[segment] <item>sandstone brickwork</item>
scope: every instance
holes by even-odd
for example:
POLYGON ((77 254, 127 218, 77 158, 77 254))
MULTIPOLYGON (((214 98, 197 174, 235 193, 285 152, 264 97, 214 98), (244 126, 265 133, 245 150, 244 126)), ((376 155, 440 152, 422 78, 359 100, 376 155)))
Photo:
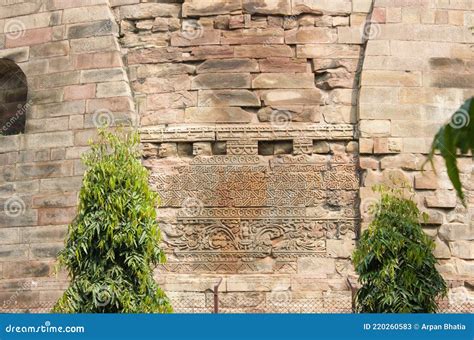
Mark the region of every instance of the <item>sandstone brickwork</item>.
MULTIPOLYGON (((163 199, 158 210, 168 262, 157 269, 157 279, 172 299, 198 309, 213 305, 211 290, 221 278, 222 305, 262 311, 262 303, 314 299, 327 306, 335 299, 350 303, 350 291, 345 280, 355 274, 349 260, 358 235, 368 222, 367 209, 375 199, 371 186, 390 182, 393 178, 405 180, 416 189, 416 203, 431 216, 424 229, 435 241, 441 270, 459 299, 473 298, 473 209, 474 199, 472 158, 459 160, 469 202, 467 209, 457 200, 440 159, 435 159, 436 174, 429 165, 421 172, 432 136, 465 99, 472 95, 474 4, 468 0, 187 0, 148 1, 136 0, 48 0, 42 1, 0 0, 0 57, 17 63, 26 78, 27 91, 25 133, 0 138, 0 304, 53 302, 68 282, 66 276, 52 274, 57 251, 62 247, 67 225, 74 217, 83 169, 80 158, 98 125, 136 125, 142 132, 145 166, 151 171, 150 183, 163 199)), ((0 98, 16 100, 15 91, 4 91, 0 83, 0 98)))

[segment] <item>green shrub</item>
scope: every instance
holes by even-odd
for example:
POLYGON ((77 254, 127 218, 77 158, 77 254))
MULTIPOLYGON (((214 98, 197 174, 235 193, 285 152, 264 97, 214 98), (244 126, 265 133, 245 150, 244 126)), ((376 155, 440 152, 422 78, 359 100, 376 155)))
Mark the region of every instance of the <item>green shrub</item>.
POLYGON ((433 241, 423 232, 421 225, 422 215, 416 205, 411 199, 405 198, 404 189, 388 189, 384 187, 378 187, 374 190, 380 191, 381 200, 370 209, 374 217, 367 230, 363 232, 353 256, 353 261, 361 286, 356 295, 356 311, 366 313, 431 313, 437 310, 436 297, 446 296, 446 285, 443 279, 434 266, 438 262, 432 253, 435 246, 433 241))
POLYGON ((54 307, 54 312, 77 313, 164 313, 173 311, 166 296, 153 279, 153 268, 166 260, 159 246, 161 236, 156 220, 155 205, 159 197, 149 188, 147 171, 140 163, 139 136, 136 132, 128 134, 122 131, 112 133, 102 129, 99 133, 99 141, 91 145, 91 150, 82 158, 87 167, 79 197, 78 213, 74 221, 70 224, 65 248, 60 252, 59 264, 67 269, 71 280, 70 286, 54 307))

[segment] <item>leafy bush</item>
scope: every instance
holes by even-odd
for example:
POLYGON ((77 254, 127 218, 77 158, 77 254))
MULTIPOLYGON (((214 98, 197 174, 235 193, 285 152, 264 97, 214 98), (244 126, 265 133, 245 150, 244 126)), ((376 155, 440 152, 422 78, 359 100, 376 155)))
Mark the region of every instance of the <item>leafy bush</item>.
POLYGON ((166 296, 153 279, 153 268, 166 260, 158 245, 161 238, 156 219, 155 205, 158 197, 149 187, 147 170, 140 163, 139 138, 138 133, 114 133, 100 129, 98 142, 91 145, 91 151, 82 158, 88 168, 84 176, 77 216, 70 226, 65 248, 60 252, 59 261, 60 265, 66 268, 71 279, 70 285, 54 308, 54 312, 79 313, 164 313, 173 311, 166 296))
POLYGON ((436 151, 439 151, 444 159, 446 164, 448 175, 459 197, 465 205, 465 201, 457 163, 457 158, 458 150, 464 155, 470 152, 474 156, 474 97, 471 97, 455 112, 451 118, 449 123, 440 128, 434 139, 428 159, 432 161, 436 151))
POLYGON ((367 230, 363 232, 353 256, 353 261, 356 271, 359 275, 359 281, 362 286, 358 291, 356 297, 356 308, 358 312, 371 313, 428 313, 437 311, 436 297, 446 295, 446 285, 443 279, 434 266, 437 262, 432 252, 435 246, 433 241, 423 232, 420 223, 422 216, 415 203, 410 199, 405 198, 403 189, 388 189, 384 187, 378 187, 374 189, 381 193, 381 200, 371 208, 374 218, 367 230))

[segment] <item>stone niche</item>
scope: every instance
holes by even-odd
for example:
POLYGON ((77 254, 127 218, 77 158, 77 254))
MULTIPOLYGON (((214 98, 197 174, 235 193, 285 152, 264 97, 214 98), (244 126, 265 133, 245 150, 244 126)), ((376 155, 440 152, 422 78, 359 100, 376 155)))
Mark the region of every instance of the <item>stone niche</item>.
POLYGON ((256 124, 241 126, 234 125, 161 127, 143 129, 142 136, 145 154, 145 166, 151 170, 151 184, 161 197, 159 216, 168 262, 159 269, 163 272, 198 274, 282 273, 291 274, 305 271, 304 261, 313 258, 346 257, 350 254, 342 254, 345 244, 352 244, 357 235, 359 177, 357 167, 357 155, 354 151, 353 125, 318 125, 294 123, 284 127, 256 124))

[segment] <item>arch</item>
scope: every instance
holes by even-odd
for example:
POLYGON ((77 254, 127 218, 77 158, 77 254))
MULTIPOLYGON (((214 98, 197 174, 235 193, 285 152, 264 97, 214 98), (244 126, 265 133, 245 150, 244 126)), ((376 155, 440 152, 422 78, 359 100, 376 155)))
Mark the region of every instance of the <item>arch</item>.
POLYGON ((0 135, 13 135, 23 133, 25 132, 26 114, 28 107, 27 101, 28 89, 26 76, 19 66, 14 61, 7 59, 0 59, 0 135))

